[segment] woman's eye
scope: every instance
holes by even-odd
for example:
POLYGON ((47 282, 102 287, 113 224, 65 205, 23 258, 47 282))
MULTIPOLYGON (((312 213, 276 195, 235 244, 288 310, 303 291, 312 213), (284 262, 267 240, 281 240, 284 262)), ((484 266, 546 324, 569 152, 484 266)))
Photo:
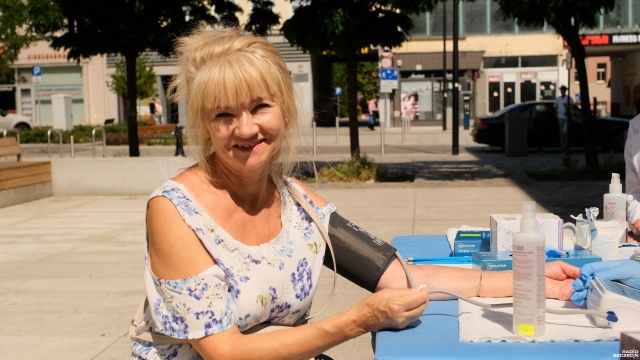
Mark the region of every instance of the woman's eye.
POLYGON ((223 119, 233 116, 229 113, 222 112, 215 115, 215 119, 223 119))
POLYGON ((252 112, 254 113, 264 109, 270 108, 271 106, 267 103, 260 103, 253 108, 252 112))

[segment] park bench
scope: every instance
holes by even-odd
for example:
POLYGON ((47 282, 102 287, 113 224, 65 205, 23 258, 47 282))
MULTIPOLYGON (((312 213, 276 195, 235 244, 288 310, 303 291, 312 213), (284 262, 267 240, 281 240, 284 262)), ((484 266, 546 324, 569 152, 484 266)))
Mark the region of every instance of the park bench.
POLYGON ((16 138, 10 137, 0 138, 0 207, 8 206, 52 195, 51 184, 51 165, 49 161, 21 161, 22 152, 20 146, 17 142, 16 138), (8 158, 16 155, 16 162, 8 158))

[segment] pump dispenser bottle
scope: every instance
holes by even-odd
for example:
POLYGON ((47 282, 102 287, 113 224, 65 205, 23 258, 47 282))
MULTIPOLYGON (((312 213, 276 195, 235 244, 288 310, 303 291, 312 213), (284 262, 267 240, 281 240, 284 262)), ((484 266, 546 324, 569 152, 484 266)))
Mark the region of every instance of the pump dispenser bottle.
POLYGON ((520 232, 513 235, 512 253, 513 257, 513 330, 514 334, 520 334, 526 336, 542 336, 545 331, 546 282, 545 269, 545 238, 543 234, 537 231, 537 225, 535 207, 535 202, 522 202, 522 215, 520 232))
MULTIPOLYGON (((604 194, 603 201, 603 217, 605 221, 617 220, 621 226, 626 226, 626 217, 627 195, 622 192, 622 185, 620 181, 620 177, 618 173, 612 173, 611 182, 609 186, 609 193, 604 194)), ((621 237, 620 242, 622 243, 626 242, 626 233, 625 236, 621 237)))

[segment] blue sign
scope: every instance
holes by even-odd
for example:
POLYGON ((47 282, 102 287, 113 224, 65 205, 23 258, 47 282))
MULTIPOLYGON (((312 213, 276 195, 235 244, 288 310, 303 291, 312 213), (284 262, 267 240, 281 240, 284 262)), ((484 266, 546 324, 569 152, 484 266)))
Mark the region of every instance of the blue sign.
POLYGON ((40 65, 36 65, 32 67, 32 76, 42 76, 42 67, 40 65))
POLYGON ((380 80, 393 80, 397 81, 398 80, 399 72, 397 68, 392 68, 388 69, 380 69, 380 80))
POLYGON ((340 87, 335 87, 335 94, 339 96, 342 95, 342 88, 340 87))

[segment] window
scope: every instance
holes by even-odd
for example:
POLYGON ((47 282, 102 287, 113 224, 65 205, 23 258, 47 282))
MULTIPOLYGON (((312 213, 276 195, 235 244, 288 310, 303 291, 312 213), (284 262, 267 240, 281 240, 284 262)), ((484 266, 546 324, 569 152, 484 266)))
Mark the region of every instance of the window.
POLYGON ((631 13, 632 16, 631 21, 631 27, 633 27, 640 26, 640 0, 631 0, 631 4, 632 8, 631 13))
POLYGON ((625 18, 628 17, 628 12, 625 10, 628 5, 628 0, 624 0, 622 1, 616 1, 612 11, 603 15, 603 25, 604 29, 617 29, 620 27, 626 27, 628 24, 628 20, 625 18))
POLYGON ((494 1, 490 1, 490 34, 515 34, 515 23, 511 20, 504 20, 499 10, 499 4, 494 1))
POLYGON ((447 37, 451 37, 453 33, 453 6, 451 1, 446 2, 438 4, 432 13, 428 14, 429 18, 429 27, 428 31, 430 36, 437 36, 442 37, 443 33, 443 25, 446 25, 446 31, 447 37), (443 12, 446 11, 446 14, 443 12))
POLYGON ((463 32, 462 30, 463 35, 487 35, 487 6, 486 1, 467 2, 461 2, 460 4, 464 20, 462 24, 464 27, 463 32))
POLYGON ((409 16, 413 24, 413 28, 410 31, 410 36, 415 38, 418 37, 425 37, 427 34, 427 13, 423 13, 419 15, 414 14, 409 16))
POLYGON ((519 66, 519 60, 517 56, 515 57, 487 57, 483 58, 484 68, 515 68, 519 66))
POLYGON ((606 75, 607 77, 606 70, 607 66, 606 63, 598 63, 597 66, 597 83, 605 83, 606 81, 606 75))
POLYGON ((557 56, 521 56, 521 67, 554 67, 558 65, 557 56))

